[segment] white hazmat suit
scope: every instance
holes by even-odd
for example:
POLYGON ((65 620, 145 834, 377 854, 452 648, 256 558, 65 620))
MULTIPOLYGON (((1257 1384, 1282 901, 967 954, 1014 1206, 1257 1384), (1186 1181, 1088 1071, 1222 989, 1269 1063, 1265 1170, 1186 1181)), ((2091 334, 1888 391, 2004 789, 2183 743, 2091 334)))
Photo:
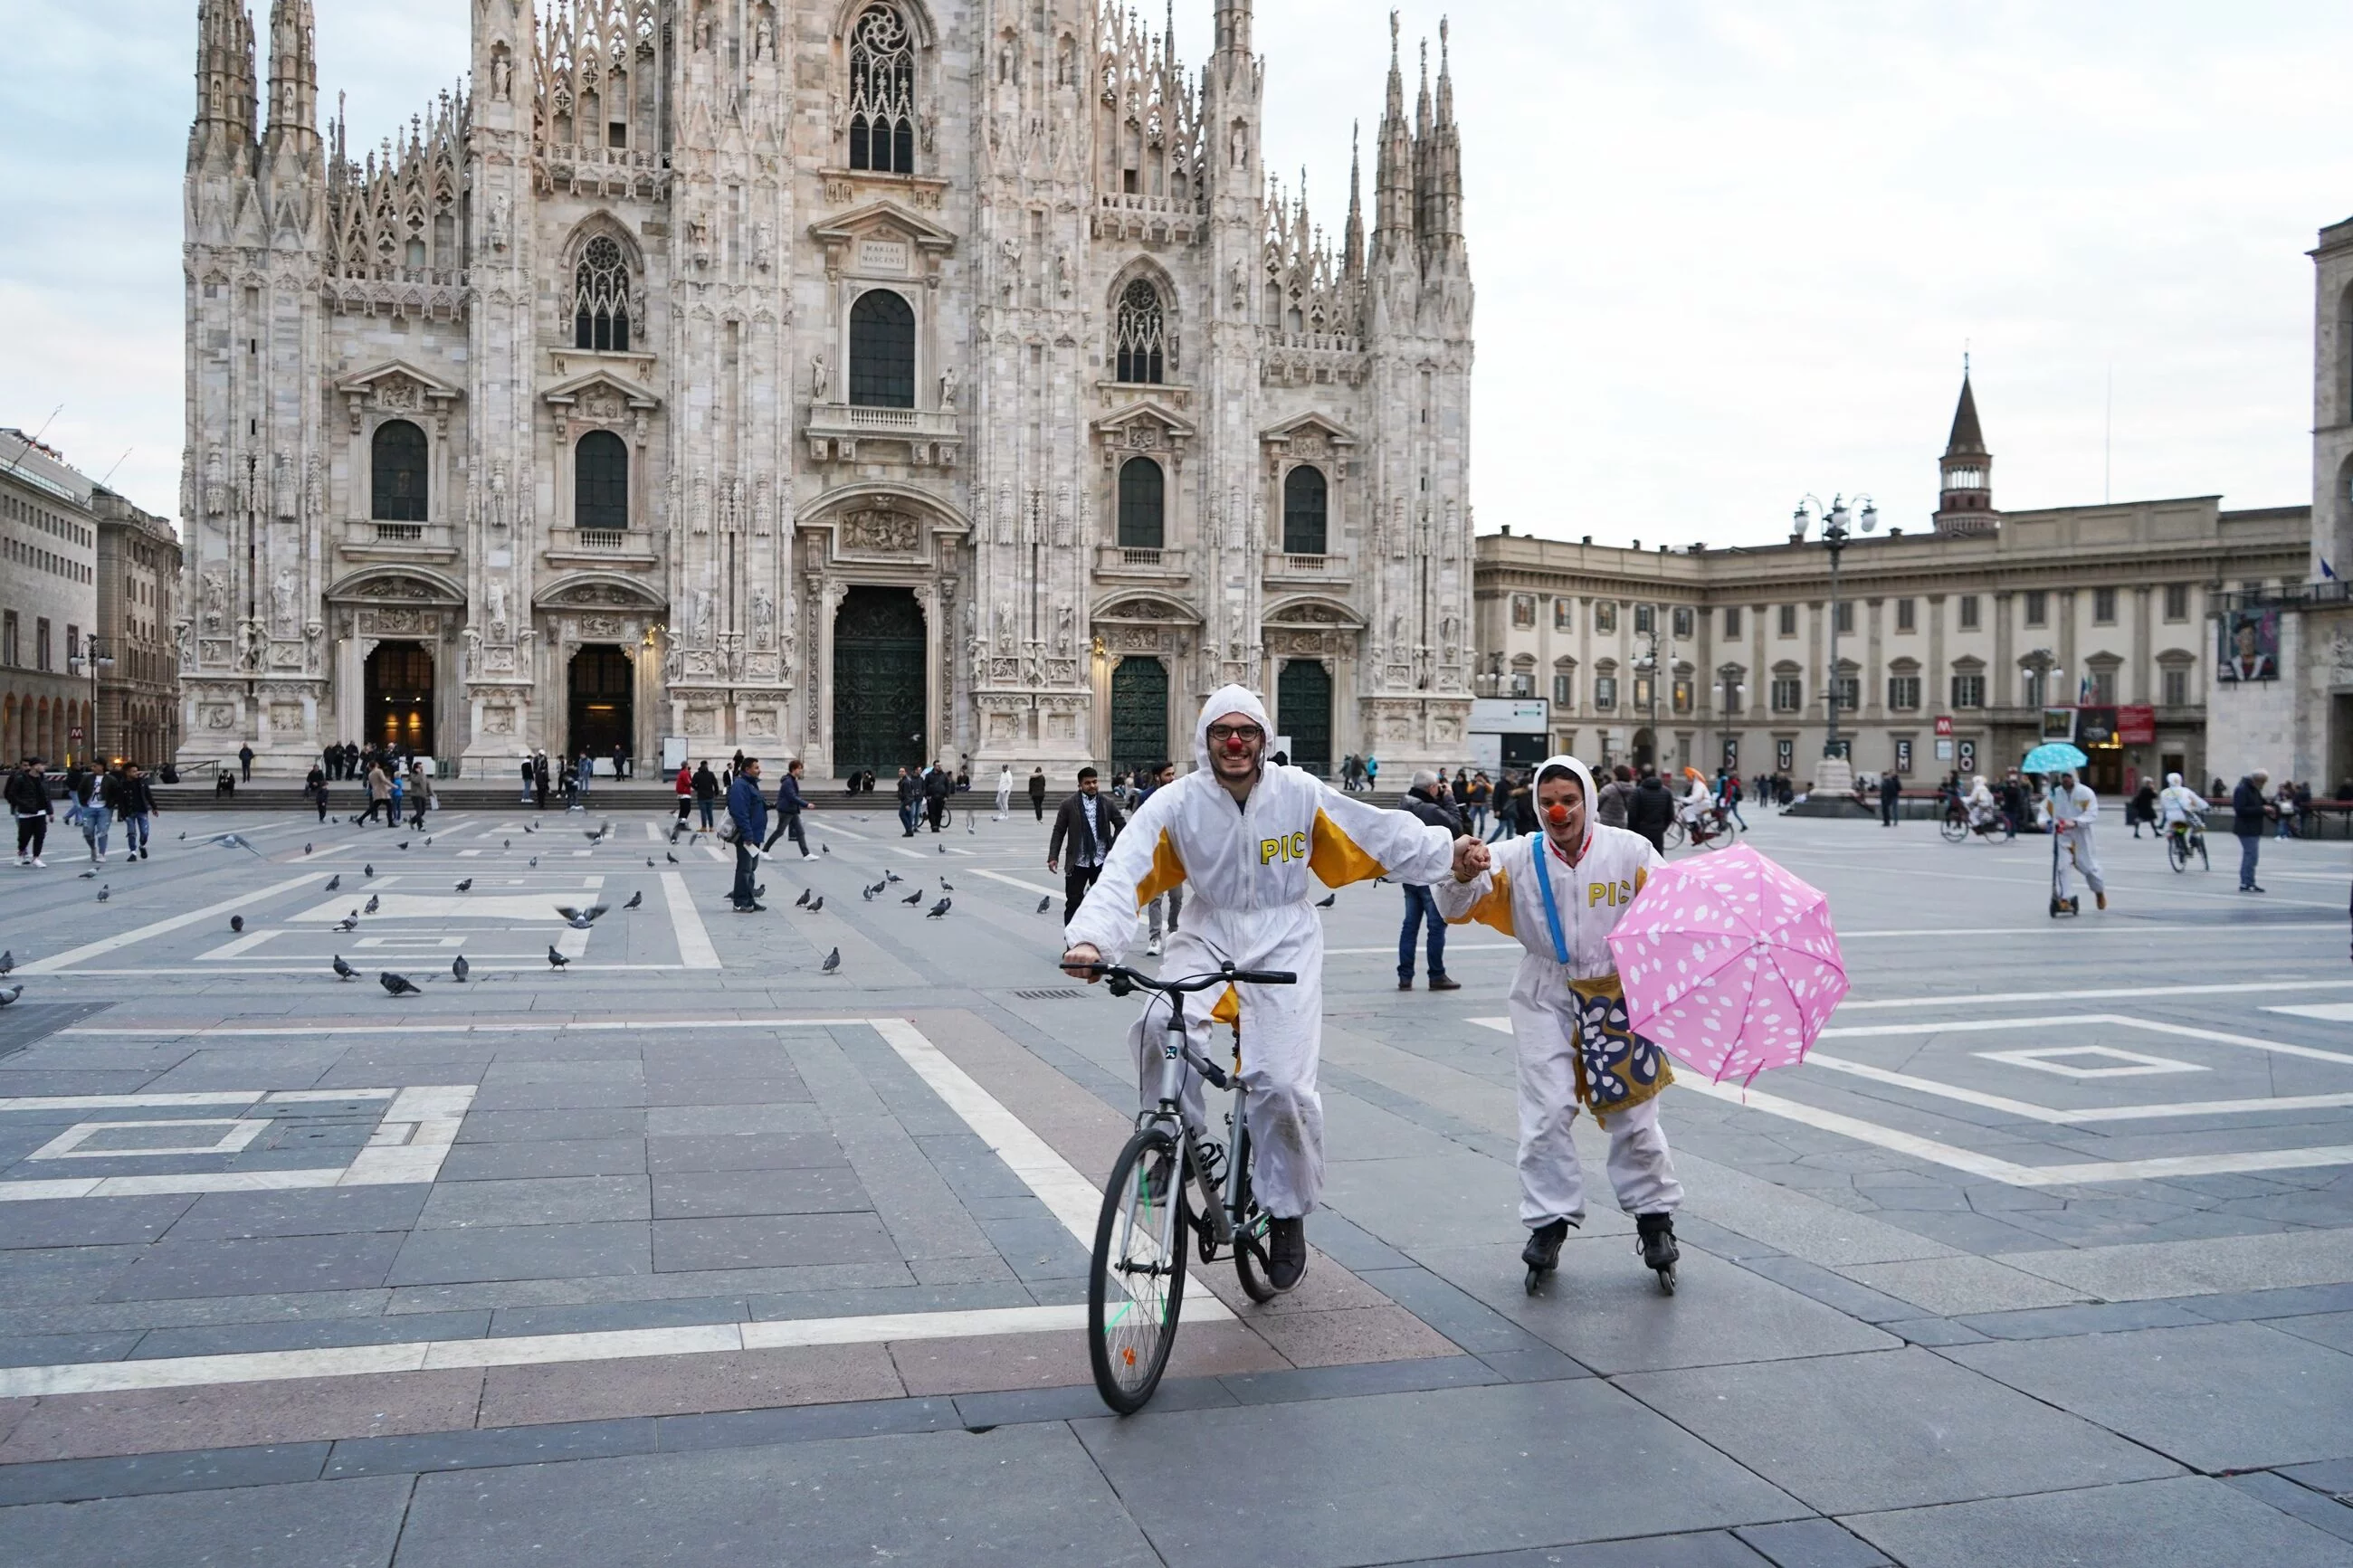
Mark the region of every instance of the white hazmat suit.
POLYGON ((2105 909, 2105 881, 2093 847, 2092 828, 2098 814, 2097 796, 2089 786, 2079 782, 2054 789, 2050 797, 2052 830, 2063 842, 2057 857, 2056 884, 2058 897, 2063 900, 2073 896, 2073 874, 2078 870, 2105 909))
POLYGON ((2202 823, 2207 810, 2205 799, 2185 787, 2181 773, 2169 772, 2167 775, 2167 784, 2158 796, 2160 826, 2169 827, 2179 823, 2202 823))
POLYGON ((1452 923, 1478 921, 1518 940, 1526 948, 1506 1001, 1518 1058, 1520 1218, 1532 1231, 1557 1219, 1580 1226, 1586 1211, 1582 1173, 1570 1131, 1580 1103, 1590 1109, 1611 1140, 1606 1165, 1619 1205, 1629 1214, 1673 1212, 1683 1196, 1657 1115, 1657 1096, 1674 1078, 1661 1049, 1631 1031, 1608 935, 1664 859, 1641 835, 1595 821, 1593 780, 1582 762, 1563 754, 1540 764, 1535 778, 1558 766, 1571 771, 1586 794, 1585 842, 1573 863, 1541 829, 1494 847, 1493 866, 1465 884, 1448 876, 1432 888, 1440 911, 1452 923))
MULTIPOLYGON (((1160 973, 1172 978, 1212 972, 1228 960, 1240 969, 1295 971, 1299 983, 1287 986, 1242 985, 1189 1000, 1188 1034, 1205 1057, 1212 1019, 1240 1026, 1241 1079, 1247 1089, 1254 1189, 1261 1205, 1275 1218, 1301 1217, 1314 1208, 1323 1175, 1323 1121, 1316 1084, 1321 1031, 1323 940, 1310 874, 1328 888, 1377 877, 1426 885, 1451 880, 1453 837, 1403 812, 1379 809, 1333 789, 1305 771, 1266 763, 1245 801, 1238 803, 1218 781, 1209 763, 1208 729, 1212 719, 1240 712, 1273 736, 1263 705, 1247 688, 1228 685, 1208 698, 1194 731, 1196 771, 1155 790, 1132 817, 1065 933, 1067 945, 1092 944, 1111 963, 1134 942, 1139 910, 1181 882, 1190 886, 1183 927, 1170 936, 1160 973)), ((1131 1032, 1144 1109, 1155 1102, 1163 1065, 1164 1003, 1155 997, 1131 1032)), ((1188 1124, 1205 1127, 1199 1081, 1187 1072, 1183 1104, 1188 1124)))

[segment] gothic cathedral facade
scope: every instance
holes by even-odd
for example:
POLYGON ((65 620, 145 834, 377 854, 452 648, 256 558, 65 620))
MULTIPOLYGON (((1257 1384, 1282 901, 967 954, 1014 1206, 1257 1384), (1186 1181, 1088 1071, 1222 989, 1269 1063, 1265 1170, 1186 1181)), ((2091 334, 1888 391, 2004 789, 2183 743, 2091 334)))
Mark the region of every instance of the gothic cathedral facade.
POLYGON ((502 776, 527 752, 652 755, 673 736, 697 755, 802 755, 820 778, 939 758, 1023 773, 1187 757, 1194 700, 1229 680, 1263 690, 1298 763, 1328 770, 1348 751, 1402 766, 1463 756, 1472 658, 1468 443, 1472 310, 1451 81, 1443 58, 1410 112, 1394 43, 1368 222, 1356 189, 1336 240, 1269 180, 1250 0, 1216 0, 1213 55, 1196 76, 1130 14, 1082 0, 473 0, 469 79, 364 157, 319 123, 311 0, 272 0, 265 93, 242 0, 201 0, 198 94, 186 172, 186 620, 178 626, 190 761, 252 744, 268 772, 300 773, 327 743, 388 741, 502 776))

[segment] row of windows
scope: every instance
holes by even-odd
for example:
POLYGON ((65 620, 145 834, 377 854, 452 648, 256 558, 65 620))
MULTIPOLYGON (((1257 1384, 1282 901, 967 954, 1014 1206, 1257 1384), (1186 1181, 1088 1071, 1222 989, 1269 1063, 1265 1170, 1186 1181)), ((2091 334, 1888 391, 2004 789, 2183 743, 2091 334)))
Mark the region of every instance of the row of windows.
MULTIPOLYGON (((1887 708, 1894 712, 1913 712, 1921 710, 1925 687, 1921 676, 1905 674, 1887 677, 1887 708)), ((1956 710, 1984 709, 1987 698, 1986 676, 1966 671, 1950 676, 1949 706, 1956 710)), ((1802 677, 1778 674, 1768 682, 1768 702, 1773 712, 1797 713, 1804 707, 1802 677)), ((2190 669, 2171 665, 2160 670, 2160 703, 2169 707, 2187 706, 2190 700, 2190 669)), ((2094 670, 2088 674, 2087 706, 2114 706, 2116 700, 2115 670, 2094 670)), ((1614 675, 1599 674, 1592 681, 1593 708, 1605 710, 1615 708, 1619 684, 1614 675)), ((1861 676, 1844 675, 1836 681, 1837 700, 1841 711, 1854 711, 1861 707, 1861 676)), ((1556 707, 1569 708, 1575 705, 1575 677, 1568 672, 1556 672, 1553 678, 1551 700, 1556 707)), ((2031 708, 2044 705, 2045 680, 2042 671, 2023 670, 2023 704, 2031 708)), ((1693 711, 1693 682, 1680 677, 1670 683, 1671 706, 1677 714, 1693 711)), ((1633 682, 1633 708, 1641 710, 1650 706, 1651 677, 1636 676, 1633 682)), ((1516 679, 1514 692, 1527 694, 1530 677, 1516 679)))
POLYGON ((80 583, 94 582, 94 570, 89 565, 18 540, 5 540, 5 557, 9 562, 80 583))
POLYGON ((39 531, 85 548, 94 545, 94 533, 88 527, 15 495, 0 498, 0 514, 8 520, 25 522, 39 531))
MULTIPOLYGON (((377 521, 421 522, 427 519, 427 445, 423 431, 412 422, 394 419, 378 426, 371 441, 371 516, 377 521)), ((575 528, 581 530, 622 531, 628 527, 628 455, 626 443, 611 431, 593 430, 584 434, 575 445, 575 528)))
MULTIPOLYGON (((2189 620, 2190 584, 2175 583, 2163 585, 2163 618, 2170 623, 2189 620)), ((2023 625, 2037 627, 2049 625, 2049 590, 2027 590, 2021 595, 2023 625)), ((2101 587, 2091 590, 2093 624, 2112 625, 2117 620, 2117 588, 2101 587)), ((1971 594, 1956 596, 1957 623, 1963 631, 1981 628, 1981 595, 1971 594)), ((1918 630, 1917 599, 1901 596, 1894 601, 1894 630, 1901 635, 1918 630)), ((1536 623, 1536 595, 1514 595, 1511 613, 1514 628, 1532 628, 1536 623)), ((1694 611, 1689 606, 1673 606, 1672 617, 1672 637, 1687 640, 1695 635, 1694 611)), ((1617 630, 1616 605, 1607 600, 1593 605, 1594 630, 1606 633, 1617 630)), ((1798 636, 1798 605, 1787 604, 1777 606, 1777 633, 1781 637, 1798 636)), ((1855 633, 1855 601, 1841 599, 1835 607, 1836 630, 1841 637, 1855 633)), ((1729 605, 1721 609, 1724 637, 1730 640, 1742 636, 1743 608, 1729 605)), ((1573 630, 1570 598, 1556 595, 1552 602, 1553 630, 1573 630)), ((1654 624, 1655 607, 1639 603, 1634 607, 1634 632, 1648 636, 1654 624)), ((2261 584, 2250 584, 2249 591, 2260 591, 2261 584)))
MULTIPOLYGON (((23 668, 24 663, 19 615, 16 611, 0 612, 0 666, 23 668)), ((48 617, 37 617, 35 624, 33 668, 41 671, 55 670, 52 643, 52 623, 48 617)), ((69 661, 80 658, 80 631, 78 626, 69 624, 66 628, 66 657, 69 661)))
MULTIPOLYGON (((1136 456, 1126 460, 1119 469, 1117 491, 1117 542, 1120 547, 1159 550, 1166 547, 1166 475, 1158 460, 1136 456)), ((1328 479, 1320 468, 1306 464, 1291 469, 1285 479, 1282 550, 1288 554, 1322 555, 1328 552, 1328 479)))

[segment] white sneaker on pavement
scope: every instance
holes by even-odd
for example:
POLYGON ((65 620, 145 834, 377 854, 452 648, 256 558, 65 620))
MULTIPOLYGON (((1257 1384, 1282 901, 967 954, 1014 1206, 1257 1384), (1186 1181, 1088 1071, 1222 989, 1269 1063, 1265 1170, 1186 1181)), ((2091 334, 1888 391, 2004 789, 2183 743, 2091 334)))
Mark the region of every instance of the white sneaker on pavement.
POLYGON ((46 862, 42 858, 36 856, 30 861, 31 866, 35 868, 46 868, 46 862))
POLYGON ((1146 951, 1148 956, 1158 957, 1162 955, 1163 946, 1161 939, 1155 937, 1148 940, 1146 951))

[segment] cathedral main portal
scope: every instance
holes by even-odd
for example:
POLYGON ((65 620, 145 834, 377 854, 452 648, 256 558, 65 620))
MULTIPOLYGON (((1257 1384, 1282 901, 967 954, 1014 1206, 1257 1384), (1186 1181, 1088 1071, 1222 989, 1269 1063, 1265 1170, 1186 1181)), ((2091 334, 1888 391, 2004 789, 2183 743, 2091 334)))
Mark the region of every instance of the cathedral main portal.
POLYGON ((380 643, 365 658, 364 696, 368 738, 381 744, 400 746, 416 755, 434 755, 435 668, 432 654, 424 645, 407 640, 380 643))
POLYGON ((844 777, 868 768, 887 781, 898 766, 926 763, 926 641, 923 613, 911 589, 860 586, 849 589, 838 611, 833 639, 833 756, 836 773, 844 777))
POLYGON ((575 757, 585 751, 597 757, 611 757, 617 747, 634 751, 634 706, 635 673, 629 658, 619 647, 610 645, 588 645, 573 657, 569 668, 568 749, 575 757))

